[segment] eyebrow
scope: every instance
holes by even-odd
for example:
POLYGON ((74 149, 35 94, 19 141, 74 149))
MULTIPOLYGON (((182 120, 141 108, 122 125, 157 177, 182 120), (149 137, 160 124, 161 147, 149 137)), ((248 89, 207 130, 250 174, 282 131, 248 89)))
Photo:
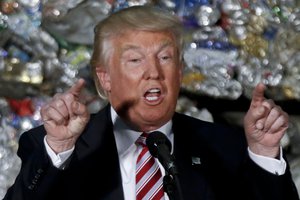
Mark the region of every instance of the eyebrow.
MULTIPOLYGON (((130 44, 126 44, 125 46, 121 48, 121 54, 122 54, 128 50, 137 50, 141 49, 141 47, 136 45, 130 44)), ((158 50, 159 48, 158 52, 165 48, 169 46, 174 46, 173 44, 175 43, 170 40, 165 40, 163 41, 157 46, 159 46, 158 50)))
POLYGON ((135 45, 130 44, 126 44, 125 46, 121 48, 121 53, 123 54, 125 51, 130 50, 135 50, 140 49, 140 47, 135 45))

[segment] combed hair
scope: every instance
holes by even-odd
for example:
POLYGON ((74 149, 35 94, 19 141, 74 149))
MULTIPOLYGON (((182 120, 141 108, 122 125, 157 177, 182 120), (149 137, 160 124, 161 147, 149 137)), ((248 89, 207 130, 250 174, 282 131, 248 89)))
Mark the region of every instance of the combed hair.
POLYGON ((172 33, 177 43, 179 59, 182 59, 182 49, 183 43, 182 30, 182 24, 179 18, 174 14, 167 10, 162 9, 152 5, 145 5, 141 6, 133 6, 121 10, 112 14, 98 23, 95 27, 94 43, 94 47, 92 56, 90 64, 91 64, 95 85, 98 93, 102 98, 106 99, 106 94, 101 85, 97 77, 96 68, 99 67, 107 66, 109 59, 109 57, 114 49, 111 42, 113 38, 115 38, 128 30, 146 31, 159 32, 168 32, 172 33))

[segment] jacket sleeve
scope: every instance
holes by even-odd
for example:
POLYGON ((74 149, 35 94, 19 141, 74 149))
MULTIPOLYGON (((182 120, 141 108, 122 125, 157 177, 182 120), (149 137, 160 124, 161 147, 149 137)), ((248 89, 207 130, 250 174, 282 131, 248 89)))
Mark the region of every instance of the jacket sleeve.
POLYGON ((278 175, 268 172, 256 164, 249 158, 246 162, 244 173, 245 186, 251 192, 250 194, 254 196, 249 199, 264 200, 268 199, 273 200, 299 200, 297 189, 292 178, 289 166, 287 161, 287 167, 285 173, 282 175, 278 175))
POLYGON ((44 146, 43 139, 45 135, 45 131, 42 125, 22 134, 19 141, 19 145, 18 149, 17 154, 20 158, 22 162, 20 171, 16 178, 14 183, 8 190, 3 200, 36 200, 47 199, 43 197, 47 194, 51 184, 54 184, 56 178, 61 171, 52 165, 50 158, 48 156, 44 146))

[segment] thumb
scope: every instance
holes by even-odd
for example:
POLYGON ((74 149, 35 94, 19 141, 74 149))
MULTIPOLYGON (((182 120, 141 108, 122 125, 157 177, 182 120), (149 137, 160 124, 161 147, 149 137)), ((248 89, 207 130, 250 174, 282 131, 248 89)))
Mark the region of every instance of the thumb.
POLYGON ((86 105, 83 104, 77 101, 74 101, 71 106, 72 106, 73 112, 75 116, 77 116, 86 121, 89 119, 89 113, 86 105))

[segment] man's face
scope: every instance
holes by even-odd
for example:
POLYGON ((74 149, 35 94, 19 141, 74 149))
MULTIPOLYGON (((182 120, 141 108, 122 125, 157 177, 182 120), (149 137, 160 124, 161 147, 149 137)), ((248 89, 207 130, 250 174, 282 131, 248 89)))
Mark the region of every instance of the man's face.
POLYGON ((101 72, 98 71, 98 76, 104 89, 108 92, 108 98, 111 104, 120 116, 135 129, 141 131, 150 131, 159 127, 166 123, 173 116, 181 83, 182 73, 182 65, 179 59, 176 43, 171 34, 164 32, 127 31, 122 36, 113 39, 112 43, 114 50, 110 56, 109 62, 109 66, 106 66, 106 71, 100 70, 101 72))

